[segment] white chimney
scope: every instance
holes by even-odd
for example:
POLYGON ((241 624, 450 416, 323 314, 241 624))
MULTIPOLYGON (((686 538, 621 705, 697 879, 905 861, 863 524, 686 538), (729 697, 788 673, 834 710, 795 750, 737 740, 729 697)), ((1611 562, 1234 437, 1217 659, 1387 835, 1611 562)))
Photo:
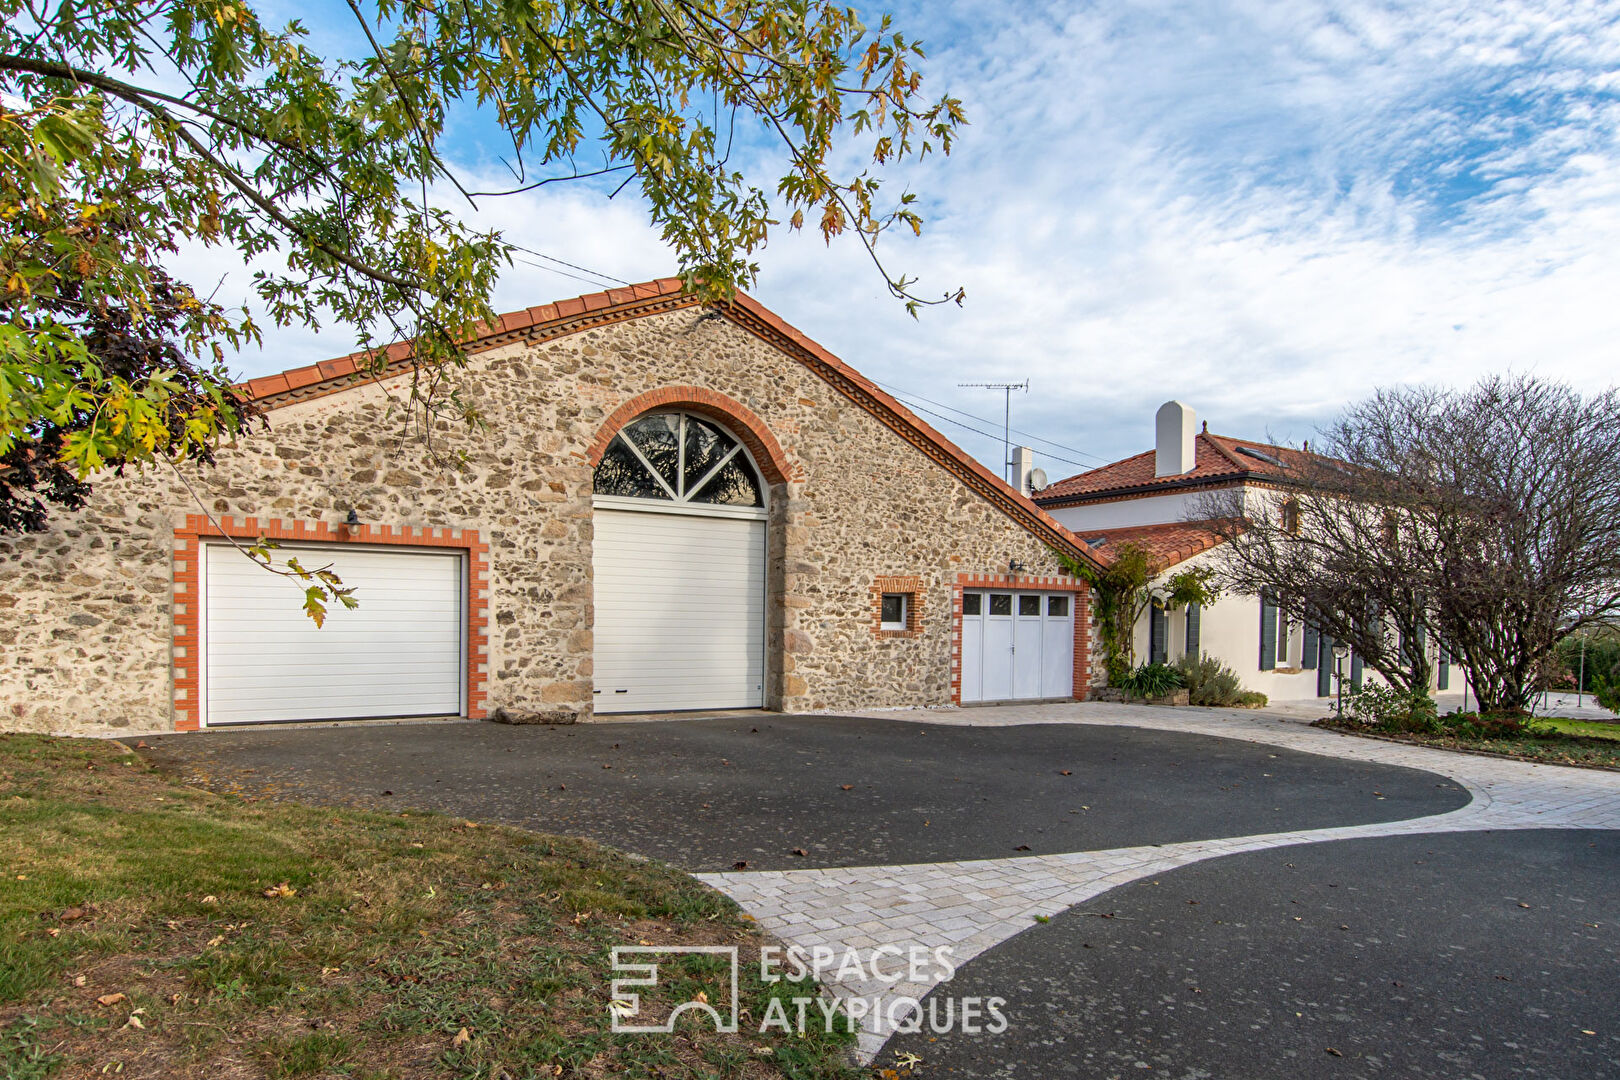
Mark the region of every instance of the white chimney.
POLYGON ((1012 483, 1022 495, 1028 496, 1032 493, 1031 476, 1034 466, 1033 449, 1020 446, 1012 449, 1012 483))
POLYGON ((1196 414, 1192 408, 1173 400, 1162 405, 1156 413, 1155 477, 1164 477, 1192 472, 1196 464, 1196 414))

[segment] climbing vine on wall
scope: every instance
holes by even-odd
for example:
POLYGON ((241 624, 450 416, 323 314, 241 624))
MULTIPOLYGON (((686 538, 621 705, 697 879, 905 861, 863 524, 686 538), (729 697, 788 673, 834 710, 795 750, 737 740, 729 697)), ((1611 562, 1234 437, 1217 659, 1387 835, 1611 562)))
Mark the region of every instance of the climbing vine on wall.
MULTIPOLYGON (((1141 545, 1126 543, 1119 546, 1108 566, 1100 570, 1084 564, 1062 552, 1053 551, 1059 562, 1068 573, 1089 583, 1093 586, 1098 637, 1104 649, 1108 686, 1121 686, 1135 667, 1135 625, 1152 600, 1155 591, 1150 586, 1153 575, 1147 552, 1141 545)), ((1163 586, 1167 607, 1174 608, 1196 603, 1205 606, 1213 603, 1220 593, 1213 583, 1214 571, 1206 566, 1182 570, 1164 581, 1163 586)))
POLYGON ((1095 594, 1095 612, 1099 639, 1104 649, 1108 686, 1121 686, 1134 667, 1134 628, 1137 620, 1150 601, 1148 586, 1150 575, 1146 550, 1138 545, 1125 544, 1118 549, 1112 561, 1101 570, 1086 565, 1061 552, 1056 553, 1060 563, 1068 573, 1091 583, 1095 594))

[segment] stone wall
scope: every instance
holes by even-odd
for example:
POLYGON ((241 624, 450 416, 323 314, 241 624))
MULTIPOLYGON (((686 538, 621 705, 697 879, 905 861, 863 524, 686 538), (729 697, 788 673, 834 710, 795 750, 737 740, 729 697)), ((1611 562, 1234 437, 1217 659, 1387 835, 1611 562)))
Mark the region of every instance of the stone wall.
POLYGON ((215 468, 100 478, 88 508, 58 515, 44 535, 0 538, 0 704, 6 729, 82 732, 167 730, 173 726, 172 656, 175 529, 201 508, 216 516, 339 523, 351 506, 367 524, 476 529, 489 547, 488 710, 516 720, 588 718, 591 710, 591 447, 609 414, 637 395, 675 384, 708 388, 752 409, 780 444, 789 479, 772 485, 768 705, 788 712, 949 702, 952 592, 958 574, 996 573, 1015 558, 1036 575, 1058 572, 1045 545, 793 358, 725 318, 687 307, 583 331, 542 344, 513 344, 478 356, 454 378, 488 423, 478 430, 437 420, 425 439, 406 430, 408 391, 399 378, 271 411, 270 427, 221 452, 215 468), (922 624, 913 637, 873 634, 872 585, 880 575, 920 578, 922 624))

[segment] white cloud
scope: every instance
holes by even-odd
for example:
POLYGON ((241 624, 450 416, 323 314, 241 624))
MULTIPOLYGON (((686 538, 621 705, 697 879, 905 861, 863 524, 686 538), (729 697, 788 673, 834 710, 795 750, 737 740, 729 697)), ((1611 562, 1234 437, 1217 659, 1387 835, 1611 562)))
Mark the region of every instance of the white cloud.
MULTIPOLYGON (((972 123, 952 158, 910 169, 903 178, 927 196, 931 220, 922 240, 882 243, 895 268, 919 275, 923 292, 966 286, 967 305, 928 310, 914 323, 887 295, 855 243, 783 235, 763 255, 758 298, 874 378, 995 418, 1000 398, 956 389, 956 382, 1030 377, 1035 391, 1014 403, 1014 424, 1110 459, 1147 447, 1154 407, 1171 395, 1193 404, 1217 431, 1252 437, 1308 438, 1315 423, 1377 385, 1410 380, 1465 382, 1486 371, 1532 370, 1594 390, 1612 381, 1620 322, 1620 108, 1620 29, 1613 9, 1596 2, 1468 4, 1142 2, 1084 10, 963 0, 918 5, 899 20, 932 43, 929 83, 964 97, 972 123)), ((629 195, 612 204, 578 190, 492 202, 484 215, 525 245, 630 281, 668 274, 673 262, 629 195)), ((241 367, 256 374, 347 350, 341 329, 318 336, 287 333, 241 367)), ((520 265, 502 281, 496 307, 518 307, 591 289, 554 273, 520 265)), ((997 440, 941 429, 994 466, 997 440)), ((1043 461, 1054 477, 1074 470, 1063 462, 1043 461)))

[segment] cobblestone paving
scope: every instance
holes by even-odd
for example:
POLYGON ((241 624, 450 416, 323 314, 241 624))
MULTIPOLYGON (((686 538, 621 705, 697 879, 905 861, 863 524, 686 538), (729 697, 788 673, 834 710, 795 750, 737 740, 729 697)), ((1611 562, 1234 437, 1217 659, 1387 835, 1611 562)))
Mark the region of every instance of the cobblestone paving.
MULTIPOLYGON (((1492 829, 1620 829, 1620 773, 1523 763, 1358 738, 1304 726, 1295 718, 1226 710, 1194 710, 1079 703, 951 710, 894 710, 860 714, 882 719, 984 726, 1059 723, 1129 726, 1216 736, 1272 745, 1296 751, 1426 770, 1462 783, 1473 796, 1470 804, 1449 813, 1400 821, 1139 847, 1028 857, 912 865, 708 874, 698 876, 726 893, 787 944, 807 949, 858 950, 864 958, 876 947, 949 946, 958 965, 1027 928, 1038 917, 1050 917, 1121 885, 1201 860, 1274 847, 1352 838, 1492 829)), ((864 969, 859 977, 822 976, 835 995, 879 1001, 875 1015, 864 1020, 858 1045, 868 1061, 878 1053, 896 1022, 907 1016, 907 999, 922 1000, 934 983, 874 980, 864 969)))

